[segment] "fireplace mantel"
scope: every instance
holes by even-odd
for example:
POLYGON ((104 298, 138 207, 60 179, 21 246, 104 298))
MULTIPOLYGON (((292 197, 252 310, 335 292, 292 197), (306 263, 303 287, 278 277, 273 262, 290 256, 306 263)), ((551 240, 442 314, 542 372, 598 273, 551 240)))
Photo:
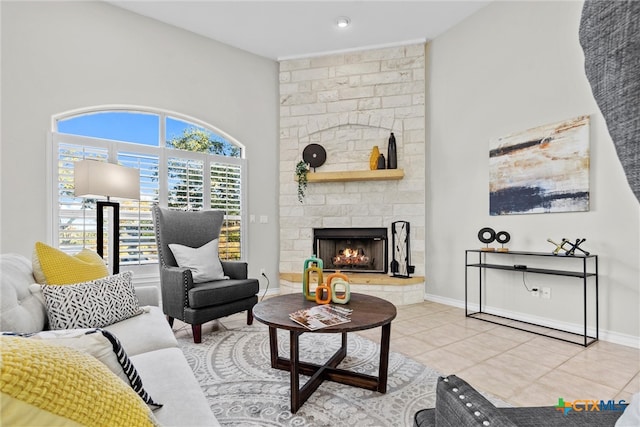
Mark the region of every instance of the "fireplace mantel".
POLYGON ((404 175, 404 169, 384 169, 380 170, 345 171, 325 172, 307 172, 307 183, 322 182, 340 182, 363 181, 399 180, 403 179, 404 175))
MULTIPOLYGON (((424 283, 425 279, 424 276, 413 276, 409 278, 398 277, 390 276, 386 274, 374 273, 343 273, 349 278, 350 283, 360 284, 381 285, 388 285, 392 286, 397 285, 407 285, 424 283)), ((280 279, 292 282, 302 282, 303 273, 284 272, 280 272, 280 279)))

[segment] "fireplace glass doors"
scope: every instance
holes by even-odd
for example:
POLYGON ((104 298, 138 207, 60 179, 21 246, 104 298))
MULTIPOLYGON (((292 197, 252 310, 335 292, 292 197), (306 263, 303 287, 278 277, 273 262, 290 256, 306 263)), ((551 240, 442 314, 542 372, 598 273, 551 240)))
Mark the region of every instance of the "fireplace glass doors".
POLYGON ((317 257, 323 260, 324 271, 334 271, 338 270, 346 272, 387 273, 388 259, 387 228, 320 228, 314 230, 313 250, 317 257))

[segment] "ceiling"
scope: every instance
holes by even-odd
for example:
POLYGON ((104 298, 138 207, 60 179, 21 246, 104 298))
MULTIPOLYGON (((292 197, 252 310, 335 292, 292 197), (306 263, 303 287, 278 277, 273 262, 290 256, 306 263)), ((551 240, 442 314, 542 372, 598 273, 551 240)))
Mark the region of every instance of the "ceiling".
POLYGON ((105 0, 112 4, 131 11, 193 32, 255 54, 275 60, 281 60, 354 50, 359 50, 427 41, 436 37, 489 3, 483 0, 461 1, 457 0, 369 1, 335 1, 291 0, 287 1, 201 0, 197 1, 181 0, 105 0), (345 30, 337 27, 337 17, 347 16, 352 23, 345 30))

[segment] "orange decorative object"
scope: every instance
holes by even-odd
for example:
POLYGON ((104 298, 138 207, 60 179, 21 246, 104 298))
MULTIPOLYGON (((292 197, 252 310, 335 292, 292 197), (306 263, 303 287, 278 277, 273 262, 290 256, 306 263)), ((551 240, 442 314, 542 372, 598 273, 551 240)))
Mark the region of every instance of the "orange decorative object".
POLYGON ((323 282, 323 274, 322 269, 314 265, 309 266, 311 267, 306 268, 304 273, 303 280, 303 292, 306 299, 312 301, 316 301, 316 294, 323 282), (310 274, 313 272, 317 273, 316 278, 317 282, 317 286, 315 292, 311 292, 310 287, 310 274))
POLYGON ((316 286, 315 299, 316 303, 321 304, 329 304, 332 300, 331 287, 324 283, 323 283, 316 286))
POLYGON ((346 304, 350 299, 350 288, 349 281, 348 277, 344 274, 337 271, 327 276, 326 284, 331 288, 332 302, 342 304, 346 304), (338 287, 342 287, 342 291, 337 291, 338 287))

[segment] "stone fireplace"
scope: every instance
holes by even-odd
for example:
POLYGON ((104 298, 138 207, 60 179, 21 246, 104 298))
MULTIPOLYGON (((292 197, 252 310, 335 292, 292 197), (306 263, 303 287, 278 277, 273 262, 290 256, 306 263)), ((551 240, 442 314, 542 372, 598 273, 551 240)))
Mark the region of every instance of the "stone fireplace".
POLYGON ((317 257, 323 260, 323 270, 330 271, 369 273, 387 273, 388 259, 388 248, 387 229, 375 227, 364 228, 359 227, 355 228, 313 228, 313 250, 317 257))
MULTIPOLYGON (((411 225, 411 258, 417 280, 409 280, 418 287, 424 287, 425 196, 425 44, 409 45, 309 58, 280 61, 280 192, 279 201, 280 235, 279 250, 280 288, 291 286, 292 290, 299 291, 298 277, 302 272, 304 260, 318 251, 314 230, 331 229, 381 228, 388 234, 394 221, 408 221, 411 225), (309 181, 302 203, 298 201, 294 171, 305 147, 310 143, 321 144, 326 151, 326 162, 315 171, 320 174, 335 173, 339 179, 309 181), (352 172, 369 172, 369 159, 373 146, 377 145, 386 158, 389 133, 394 132, 396 139, 399 177, 371 180, 351 177, 352 172)), ((332 237, 324 241, 321 249, 330 248, 330 258, 341 257, 335 262, 324 262, 325 269, 351 270, 350 275, 357 276, 352 282, 370 285, 377 283, 387 291, 395 290, 394 285, 408 283, 408 279, 396 279, 388 277, 390 256, 358 243, 338 249, 331 246, 340 238, 332 237), (357 255, 361 247, 363 257, 375 258, 377 266, 349 266, 346 249, 355 250, 357 255), (354 272, 360 269, 371 272, 354 272)), ((393 303, 407 303, 408 298, 398 297, 393 303)), ((424 288, 415 290, 418 299, 424 295, 424 288)))

